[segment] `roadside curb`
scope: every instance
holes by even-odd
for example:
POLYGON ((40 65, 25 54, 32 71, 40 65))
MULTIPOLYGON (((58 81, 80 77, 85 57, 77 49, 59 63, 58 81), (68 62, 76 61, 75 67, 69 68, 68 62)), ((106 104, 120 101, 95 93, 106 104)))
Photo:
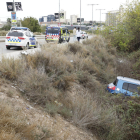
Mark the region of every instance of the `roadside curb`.
POLYGON ((5 40, 0 40, 0 42, 5 42, 5 40))

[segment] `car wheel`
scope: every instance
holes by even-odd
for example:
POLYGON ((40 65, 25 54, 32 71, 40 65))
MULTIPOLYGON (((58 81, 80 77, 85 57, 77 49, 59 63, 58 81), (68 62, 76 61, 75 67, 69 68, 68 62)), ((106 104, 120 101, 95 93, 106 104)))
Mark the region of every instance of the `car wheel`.
POLYGON ((36 42, 36 46, 34 46, 34 48, 38 48, 38 42, 36 42))
POLYGON ((69 42, 70 39, 68 38, 67 42, 69 42))
POLYGON ((30 49, 29 44, 30 43, 27 43, 26 48, 26 49, 30 49))
POLYGON ((5 47, 9 50, 11 48, 8 46, 5 47))
POLYGON ((87 37, 88 39, 88 36, 87 37))

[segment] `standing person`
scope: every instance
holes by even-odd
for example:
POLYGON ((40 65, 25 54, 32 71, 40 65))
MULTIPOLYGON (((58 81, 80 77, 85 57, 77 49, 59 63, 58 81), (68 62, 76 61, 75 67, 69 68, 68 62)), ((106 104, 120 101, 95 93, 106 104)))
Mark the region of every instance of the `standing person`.
POLYGON ((74 27, 73 32, 73 41, 76 41, 76 27, 74 27))
POLYGON ((81 35, 81 31, 79 27, 78 26, 78 31, 77 29, 76 34, 78 42, 80 41, 81 35))

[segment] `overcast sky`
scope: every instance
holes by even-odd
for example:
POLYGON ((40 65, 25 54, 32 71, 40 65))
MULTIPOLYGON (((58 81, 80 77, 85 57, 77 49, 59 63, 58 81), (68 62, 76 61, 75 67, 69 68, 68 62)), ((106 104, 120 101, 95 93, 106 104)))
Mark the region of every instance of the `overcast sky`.
MULTIPOLYGON (((17 12, 17 17, 20 18, 29 17, 31 16, 36 18, 39 19, 39 17, 44 16, 48 16, 46 15, 57 13, 59 10, 59 0, 15 0, 15 2, 21 2, 22 4, 23 11, 21 11, 17 12)), ((95 9, 106 9, 102 11, 101 18, 102 21, 105 21, 105 14, 107 11, 114 10, 119 10, 120 3, 121 4, 127 3, 126 2, 126 0, 86 0, 81 0, 81 16, 83 18, 87 21, 92 20, 92 7, 87 5, 90 4, 100 4, 98 5, 93 7, 93 20, 99 21, 100 19, 100 11, 95 9)), ((60 0, 60 9, 62 9, 66 11, 66 18, 69 19, 70 19, 70 15, 74 15, 72 14, 79 15, 80 17, 80 0, 60 0)), ((11 12, 9 12, 7 11, 6 2, 13 2, 13 0, 0 0, 0 19, 5 22, 6 18, 11 17, 11 12)), ((127 0, 127 1, 131 2, 133 0, 127 0)))

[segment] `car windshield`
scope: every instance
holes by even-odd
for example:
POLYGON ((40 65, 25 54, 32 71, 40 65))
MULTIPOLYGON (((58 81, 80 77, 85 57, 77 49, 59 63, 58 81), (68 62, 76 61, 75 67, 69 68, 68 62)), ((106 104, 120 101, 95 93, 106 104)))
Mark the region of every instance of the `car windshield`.
POLYGON ((9 32, 8 35, 9 36, 22 37, 23 35, 23 33, 15 31, 13 32, 9 32))
POLYGON ((27 28, 12 28, 11 31, 16 30, 25 30, 26 32, 27 28))
POLYGON ((116 87, 117 86, 118 80, 117 78, 113 83, 116 87))
POLYGON ((47 33, 56 34, 58 34, 59 29, 57 28, 48 28, 47 31, 47 33))

